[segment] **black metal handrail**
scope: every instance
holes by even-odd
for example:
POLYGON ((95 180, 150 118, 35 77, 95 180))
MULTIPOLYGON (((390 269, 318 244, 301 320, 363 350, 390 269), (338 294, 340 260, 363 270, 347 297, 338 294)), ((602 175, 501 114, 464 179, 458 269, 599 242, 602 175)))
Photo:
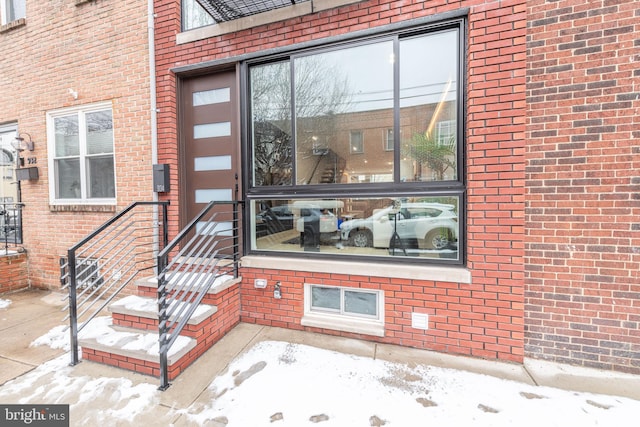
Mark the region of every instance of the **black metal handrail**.
POLYGON ((10 246, 16 246, 22 244, 23 229, 22 228, 22 210, 25 205, 21 203, 2 203, 0 206, 0 241, 2 244, 5 252, 8 256, 10 246))
POLYGON ((61 282, 63 290, 68 286, 69 302, 65 309, 69 310, 71 349, 71 365, 78 364, 78 333, 143 271, 155 268, 156 253, 166 246, 168 239, 167 214, 169 201, 158 202, 134 202, 110 219, 68 250, 66 259, 61 259, 61 282), (157 209, 161 207, 161 219, 157 209), (81 317, 83 322, 79 324, 81 317))
POLYGON ((240 250, 240 229, 239 218, 243 217, 244 201, 211 201, 158 255, 158 293, 159 343, 161 382, 160 389, 164 390, 169 387, 168 368, 168 352, 210 288, 220 279, 232 274, 234 278, 238 278, 240 250))

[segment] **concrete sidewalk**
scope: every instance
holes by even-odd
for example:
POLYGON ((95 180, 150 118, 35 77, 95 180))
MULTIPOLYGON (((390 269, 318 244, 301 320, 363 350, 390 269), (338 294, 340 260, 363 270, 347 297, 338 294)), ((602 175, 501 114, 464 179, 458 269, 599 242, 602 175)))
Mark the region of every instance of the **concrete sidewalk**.
MULTIPOLYGON (((205 393, 208 386, 216 376, 224 372, 231 361, 246 350, 261 341, 281 341, 312 346, 349 354, 400 363, 428 365, 468 371, 529 384, 554 387, 569 390, 615 395, 640 400, 640 376, 621 374, 527 359, 524 365, 513 364, 470 358, 357 340, 242 323, 236 327, 175 380, 169 389, 160 394, 159 401, 153 413, 147 414, 150 425, 157 425, 158 419, 168 420, 175 425, 188 425, 187 421, 174 413, 176 409, 189 407, 205 393)), ((61 310, 66 301, 63 294, 37 290, 27 290, 19 292, 0 295, 0 299, 10 300, 11 304, 6 308, 0 309, 0 331, 2 335, 2 344, 0 348, 0 391, 6 382, 30 372, 45 362, 65 354, 64 350, 55 350, 45 346, 29 346, 34 340, 61 324, 65 313, 61 310)), ((70 369, 70 375, 89 378, 126 378, 133 384, 148 384, 159 385, 159 379, 87 361, 70 369)), ((81 411, 83 407, 93 411, 100 407, 99 401, 84 406, 76 405, 74 411, 81 411)), ((16 401, 0 401, 1 404, 17 403, 17 396, 13 396, 16 401)), ((43 387, 41 383, 36 382, 29 387, 43 387)), ((72 418, 82 418, 76 413, 72 418)), ((25 389, 24 394, 29 395, 30 391, 25 389)), ((137 424, 145 419, 136 419, 137 424)))

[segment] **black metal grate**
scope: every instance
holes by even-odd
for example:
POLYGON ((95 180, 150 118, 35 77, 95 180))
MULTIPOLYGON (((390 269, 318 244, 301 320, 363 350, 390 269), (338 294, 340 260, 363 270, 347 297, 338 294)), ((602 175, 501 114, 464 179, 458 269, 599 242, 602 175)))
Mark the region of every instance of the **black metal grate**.
POLYGON ((300 3, 306 2, 311 0, 196 0, 214 19, 217 23, 229 21, 240 18, 300 3))

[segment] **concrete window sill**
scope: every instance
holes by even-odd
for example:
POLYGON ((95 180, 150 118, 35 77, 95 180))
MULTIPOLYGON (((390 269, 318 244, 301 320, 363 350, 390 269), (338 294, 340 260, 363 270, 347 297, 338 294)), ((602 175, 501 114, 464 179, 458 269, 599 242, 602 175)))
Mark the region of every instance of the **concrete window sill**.
POLYGON ((464 267, 429 266, 413 265, 399 263, 395 264, 384 264, 360 261, 356 262, 335 260, 305 259, 296 258, 261 256, 250 255, 242 258, 241 263, 242 267, 326 273, 378 277, 399 278, 413 280, 428 280, 442 282, 471 284, 471 271, 464 267))

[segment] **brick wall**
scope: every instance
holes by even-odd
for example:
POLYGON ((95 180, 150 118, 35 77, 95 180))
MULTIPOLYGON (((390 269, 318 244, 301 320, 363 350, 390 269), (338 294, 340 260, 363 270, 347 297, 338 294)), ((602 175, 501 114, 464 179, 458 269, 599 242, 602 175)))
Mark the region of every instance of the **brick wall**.
POLYGON ((633 0, 576 2, 532 0, 528 2, 527 133, 526 208, 526 356, 640 374, 640 168, 640 56, 640 3, 633 0))
MULTIPOLYGON (((524 316, 523 258, 524 254, 525 56, 525 1, 519 1, 367 1, 264 26, 179 45, 175 43, 179 27, 179 0, 157 0, 156 34, 159 114, 159 150, 161 161, 178 165, 176 76, 168 71, 173 67, 200 63, 340 35, 469 7, 467 87, 467 180, 468 184, 467 263, 473 278, 472 284, 420 282, 402 280, 295 273, 284 270, 244 271, 244 277, 276 277, 281 280, 286 298, 279 303, 265 302, 245 282, 241 299, 244 320, 300 329, 302 283, 306 279, 337 284, 385 289, 385 295, 392 306, 387 317, 389 334, 382 340, 412 346, 507 360, 521 361, 523 356, 524 316), (429 313, 435 321, 427 332, 407 331, 411 310, 429 313)), ((178 191, 171 192, 173 218, 178 216, 178 191)), ((172 188, 178 189, 178 167, 172 167, 172 188)))
POLYGON ((0 33, 0 48, 4 56, 0 78, 3 105, 0 109, 0 123, 17 123, 20 131, 29 133, 35 143, 35 152, 23 152, 23 157, 35 157, 39 171, 39 181, 22 181, 24 246, 29 252, 29 273, 32 286, 50 288, 59 287, 59 257, 66 254, 67 249, 129 203, 136 200, 150 200, 152 196, 151 171, 151 145, 146 1, 121 2, 107 1, 92 1, 79 4, 74 0, 56 0, 45 3, 27 1, 25 24, 0 33), (49 181, 52 174, 48 167, 46 113, 51 110, 111 100, 113 108, 117 190, 117 208, 55 212, 49 206, 49 181), (78 92, 78 100, 72 97, 68 89, 78 92))
POLYGON ((29 284, 27 272, 27 253, 11 254, 5 255, 4 253, 0 253, 0 294, 21 289, 28 288, 29 284))

